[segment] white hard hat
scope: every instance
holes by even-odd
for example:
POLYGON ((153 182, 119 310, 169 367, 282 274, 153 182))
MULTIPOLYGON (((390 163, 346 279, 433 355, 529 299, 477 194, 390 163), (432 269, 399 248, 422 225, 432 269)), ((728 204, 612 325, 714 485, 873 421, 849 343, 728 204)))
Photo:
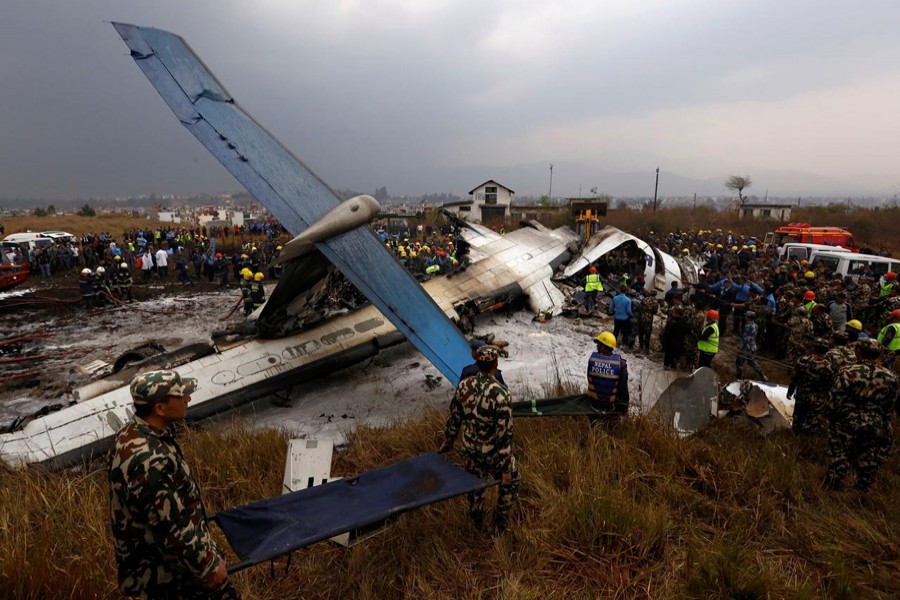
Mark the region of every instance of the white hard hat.
POLYGON ((81 274, 82 276, 89 275, 92 273, 91 269, 89 268, 84 268, 83 270, 82 268, 81 274))
POLYGON ((96 270, 96 273, 100 274, 105 273, 105 268, 102 266, 98 266, 96 270))

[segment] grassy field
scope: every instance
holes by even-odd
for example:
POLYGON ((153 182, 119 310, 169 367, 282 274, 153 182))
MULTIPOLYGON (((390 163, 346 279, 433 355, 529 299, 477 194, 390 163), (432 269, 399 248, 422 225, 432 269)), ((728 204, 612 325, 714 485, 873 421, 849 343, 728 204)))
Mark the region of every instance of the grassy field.
POLYGON ((100 215, 93 217, 84 217, 73 215, 49 215, 45 217, 24 216, 8 217, 0 217, 0 222, 4 225, 6 234, 29 231, 66 231, 75 235, 79 236, 89 233, 99 234, 105 232, 112 234, 114 238, 120 239, 123 231, 144 228, 155 228, 165 225, 161 222, 144 217, 125 215, 100 215))
MULTIPOLYGON (((234 577, 238 587, 248 599, 317 598, 502 598, 506 599, 677 598, 895 598, 900 594, 900 503, 900 462, 895 454, 868 497, 853 491, 826 493, 820 486, 824 471, 823 440, 797 440, 787 431, 762 440, 751 424, 722 420, 694 438, 680 440, 643 419, 626 421, 612 430, 589 427, 584 419, 518 419, 515 440, 524 484, 511 531, 499 540, 479 535, 469 524, 464 499, 456 499, 402 516, 388 531, 349 550, 325 542, 295 553, 290 568, 278 560, 272 577, 267 566, 254 567, 234 577)), ((106 487, 104 470, 52 474, 34 469, 0 474, 0 595, 18 598, 116 598, 114 564, 106 512, 106 487)), ((279 493, 286 449, 285 434, 274 431, 250 432, 234 424, 223 428, 189 433, 183 444, 211 512, 279 493)), ((428 413, 423 419, 383 429, 360 428, 347 451, 337 455, 333 474, 350 475, 435 449, 439 443, 444 414, 428 413)))

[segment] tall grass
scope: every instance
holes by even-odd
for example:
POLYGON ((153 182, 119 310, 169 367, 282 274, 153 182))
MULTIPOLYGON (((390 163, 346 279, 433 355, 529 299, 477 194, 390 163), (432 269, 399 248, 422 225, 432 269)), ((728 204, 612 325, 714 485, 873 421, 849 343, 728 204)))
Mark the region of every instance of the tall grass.
MULTIPOLYGON (((509 598, 890 598, 900 596, 900 516, 898 462, 896 455, 882 470, 878 484, 867 497, 855 492, 827 493, 819 486, 824 472, 824 443, 797 439, 786 433, 762 439, 753 428, 734 421, 720 421, 691 439, 678 438, 640 417, 603 429, 578 418, 518 419, 515 447, 524 481, 511 532, 499 539, 478 534, 469 523, 464 499, 456 499, 404 515, 385 532, 348 550, 324 542, 295 553, 289 569, 285 560, 275 561, 274 578, 266 566, 251 568, 234 577, 245 598, 509 598)), ((20 598, 116 598, 114 562, 107 521, 105 472, 101 469, 59 473, 32 469, 0 472, 0 596, 20 598)), ((238 424, 186 434, 182 442, 211 512, 280 493, 287 435, 276 431, 251 431, 238 424)), ((353 474, 437 448, 445 415, 433 411, 419 420, 381 429, 362 427, 354 435, 346 452, 336 453, 333 474, 353 474)))

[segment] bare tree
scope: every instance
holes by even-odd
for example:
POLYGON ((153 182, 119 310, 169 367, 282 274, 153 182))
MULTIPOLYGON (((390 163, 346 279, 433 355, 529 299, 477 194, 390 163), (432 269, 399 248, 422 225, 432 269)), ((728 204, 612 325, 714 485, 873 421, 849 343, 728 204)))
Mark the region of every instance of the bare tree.
POLYGON ((740 202, 743 206, 745 199, 742 194, 743 189, 748 188, 753 184, 749 176, 742 176, 732 175, 726 180, 725 185, 726 189, 734 190, 738 192, 740 202))

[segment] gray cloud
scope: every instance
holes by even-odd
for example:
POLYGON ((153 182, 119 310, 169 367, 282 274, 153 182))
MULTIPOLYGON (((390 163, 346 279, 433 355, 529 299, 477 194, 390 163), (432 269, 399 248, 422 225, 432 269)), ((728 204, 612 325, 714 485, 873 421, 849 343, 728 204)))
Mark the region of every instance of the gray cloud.
POLYGON ((542 194, 546 160, 572 163, 553 188, 565 195, 611 171, 651 171, 659 161, 684 175, 704 179, 753 170, 809 173, 772 179, 788 193, 816 189, 827 176, 861 192, 894 186, 892 162, 899 127, 876 90, 896 88, 899 42, 891 29, 900 17, 900 5, 887 1, 851 4, 832 2, 736 2, 647 0, 643 2, 447 1, 234 2, 212 0, 139 2, 29 0, 6 10, 0 24, 0 196, 64 197, 145 193, 238 190, 238 185, 177 122, 134 65, 107 19, 157 26, 182 34, 242 104, 332 185, 367 190, 386 184, 392 193, 465 192, 474 182, 459 177, 502 170, 522 180, 508 184, 522 194, 542 194), (851 151, 823 152, 822 143, 851 151))

